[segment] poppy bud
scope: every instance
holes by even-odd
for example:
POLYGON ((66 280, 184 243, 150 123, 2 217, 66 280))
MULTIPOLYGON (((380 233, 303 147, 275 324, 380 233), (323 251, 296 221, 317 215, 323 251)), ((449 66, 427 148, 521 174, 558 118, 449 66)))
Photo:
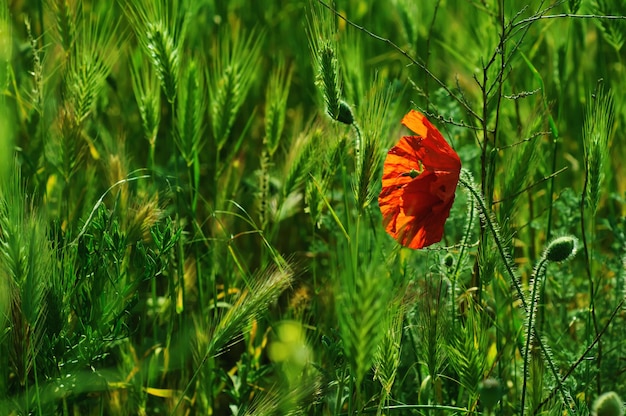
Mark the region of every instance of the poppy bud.
POLYGON ((556 262, 560 262, 565 261, 571 258, 576 254, 577 248, 577 241, 575 237, 571 236, 562 236, 564 237, 559 237, 551 241, 547 247, 545 253, 545 258, 549 261, 556 262))
POLYGON ((592 408, 592 416, 623 416, 623 405, 621 400, 617 393, 613 392, 607 392, 598 397, 595 401, 592 408))
POLYGON ((447 253, 444 258, 443 261, 444 265, 447 269, 451 269, 454 265, 454 260, 455 260, 453 255, 449 253, 447 253))
POLYGON ((337 120, 342 123, 349 125, 351 125, 354 123, 354 119, 351 108, 350 107, 346 102, 342 101, 340 101, 338 114, 337 116, 337 120))

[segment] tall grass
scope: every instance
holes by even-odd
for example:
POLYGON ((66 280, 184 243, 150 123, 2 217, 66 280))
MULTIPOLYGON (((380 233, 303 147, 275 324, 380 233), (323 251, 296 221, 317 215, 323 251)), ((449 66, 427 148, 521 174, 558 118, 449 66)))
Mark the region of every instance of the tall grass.
POLYGON ((623 343, 626 246, 623 122, 625 8, 621 2, 567 0, 406 1, 318 0, 261 1, 121 0, 113 2, 24 1, 0 3, 0 377, 0 414, 169 414, 320 414, 507 415, 621 413, 619 396, 626 386, 623 343), (458 152, 464 169, 442 243, 417 252, 403 248, 385 233, 377 202, 385 153, 406 132, 398 122, 412 107, 425 113, 458 152))

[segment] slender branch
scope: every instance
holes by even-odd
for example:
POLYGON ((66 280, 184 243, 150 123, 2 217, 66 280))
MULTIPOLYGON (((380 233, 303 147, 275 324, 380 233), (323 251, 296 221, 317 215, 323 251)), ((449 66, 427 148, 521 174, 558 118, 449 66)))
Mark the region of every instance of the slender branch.
POLYGON ((585 14, 581 14, 561 13, 563 14, 545 15, 536 15, 526 19, 521 20, 515 23, 510 27, 514 28, 533 23, 540 20, 557 19, 567 18, 586 19, 592 19, 615 20, 626 20, 626 16, 614 15, 607 15, 585 14))
MULTIPOLYGON (((421 112, 427 116, 430 120, 435 119, 443 123, 471 130, 478 130, 482 131, 483 128, 466 124, 466 123, 453 120, 451 117, 447 119, 441 115, 429 112, 425 110, 421 112)), ((489 133, 493 133, 493 130, 489 130, 488 129, 489 133)))
POLYGON ((529 185, 523 189, 511 195, 506 196, 498 200, 492 202, 492 205, 494 205, 510 199, 514 198, 523 193, 542 183, 555 177, 559 174, 568 169, 565 167, 545 177, 534 183, 529 185))
POLYGON ((522 91, 521 93, 510 95, 504 95, 504 98, 512 100, 516 100, 521 98, 525 98, 533 95, 540 91, 540 89, 534 89, 536 90, 528 91, 522 91))
MULTIPOLYGON (((497 149, 498 152, 504 150, 515 147, 524 143, 529 142, 534 139, 541 136, 546 136, 550 134, 550 131, 539 131, 534 133, 528 137, 522 139, 516 142, 502 146, 498 148, 497 149)), ((520 123, 521 125, 521 120, 520 123)))

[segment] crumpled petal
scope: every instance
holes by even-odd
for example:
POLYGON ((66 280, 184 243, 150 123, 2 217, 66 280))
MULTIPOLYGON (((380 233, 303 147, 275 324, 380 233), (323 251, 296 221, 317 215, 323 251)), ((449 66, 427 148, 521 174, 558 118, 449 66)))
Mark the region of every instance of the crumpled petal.
MULTIPOLYGON (((418 135, 413 137, 419 140, 419 145, 414 150, 417 157, 419 157, 424 165, 429 167, 433 170, 440 170, 449 171, 460 170, 461 164, 459 156, 449 145, 438 130, 428 121, 424 115, 412 109, 402 120, 402 124, 418 135)), ((413 140, 408 144, 414 144, 413 140)))
POLYGON ((403 246, 418 249, 436 243, 442 239, 444 225, 449 215, 459 178, 461 165, 459 157, 437 130, 421 113, 411 110, 401 122, 415 132, 418 136, 403 136, 395 146, 389 150, 383 167, 382 189, 378 199, 386 231, 403 246))

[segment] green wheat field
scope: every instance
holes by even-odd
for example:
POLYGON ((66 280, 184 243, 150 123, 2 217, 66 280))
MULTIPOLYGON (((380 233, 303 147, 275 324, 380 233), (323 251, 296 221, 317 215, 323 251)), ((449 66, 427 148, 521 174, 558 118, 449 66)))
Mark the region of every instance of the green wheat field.
MULTIPOLYGON (((626 134, 626 0, 0 0, 0 415, 623 415, 621 396, 626 398, 626 134), (378 201, 386 153, 409 131, 399 123, 412 108, 424 114, 458 154, 463 168, 441 242, 416 250, 404 247, 387 233, 378 201)), ((399 177, 420 178, 421 165, 399 177)))

